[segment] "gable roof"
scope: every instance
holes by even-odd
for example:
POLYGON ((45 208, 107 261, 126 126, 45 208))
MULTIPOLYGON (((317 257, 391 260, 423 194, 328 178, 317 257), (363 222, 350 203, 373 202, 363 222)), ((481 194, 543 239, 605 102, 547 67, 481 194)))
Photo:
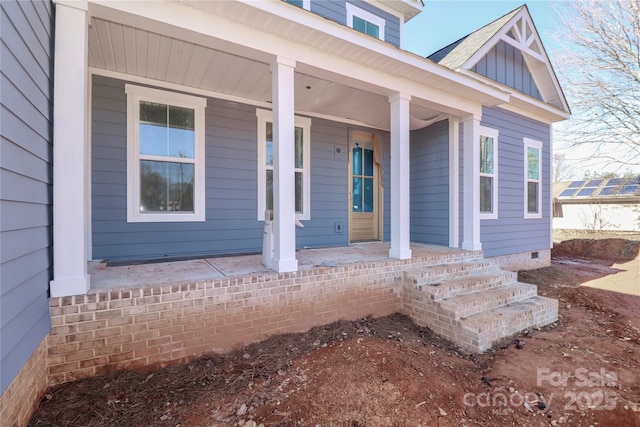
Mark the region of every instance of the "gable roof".
POLYGON ((543 101, 569 113, 569 107, 558 81, 527 7, 523 5, 472 33, 441 49, 427 57, 431 60, 454 70, 471 70, 493 48, 500 42, 507 43, 520 51, 542 97, 543 101))

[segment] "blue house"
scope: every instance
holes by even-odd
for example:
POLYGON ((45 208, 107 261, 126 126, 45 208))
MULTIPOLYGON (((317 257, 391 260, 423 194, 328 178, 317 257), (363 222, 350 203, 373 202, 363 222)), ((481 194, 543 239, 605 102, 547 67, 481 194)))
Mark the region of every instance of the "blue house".
MULTIPOLYGON (((144 360, 122 342, 79 361, 81 330, 107 347, 85 321, 105 331, 137 313, 122 307, 143 305, 126 299, 153 297, 155 291, 117 291, 103 298, 92 279, 91 264, 109 261, 112 265, 261 254, 277 280, 295 280, 303 274, 299 259, 302 248, 359 248, 360 242, 380 242, 386 257, 375 269, 423 264, 428 247, 483 259, 496 268, 511 270, 547 265, 550 260, 552 211, 551 176, 552 124, 569 118, 569 108, 526 5, 425 58, 403 50, 404 24, 422 11, 421 0, 236 0, 131 2, 80 0, 2 1, 1 208, 1 410, 18 425, 24 423, 46 385, 97 372, 95 366, 116 365, 128 357, 138 365, 177 360, 217 346, 204 341, 194 350, 183 346, 144 360), (265 225, 273 216, 272 249, 264 245, 265 225)), ((390 280, 384 294, 394 298, 383 311, 417 312, 390 280)), ((498 337, 486 338, 480 330, 475 343, 460 344, 481 351, 498 337)), ((547 324, 555 318, 552 312, 528 323, 547 324)), ((336 312, 334 318, 352 315, 336 312)))

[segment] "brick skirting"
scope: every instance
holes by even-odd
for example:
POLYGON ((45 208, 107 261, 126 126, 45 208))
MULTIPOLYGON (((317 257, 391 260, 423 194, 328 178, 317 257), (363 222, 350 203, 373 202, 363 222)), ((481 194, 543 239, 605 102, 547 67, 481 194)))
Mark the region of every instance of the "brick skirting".
POLYGON ((4 392, 0 397, 0 422, 3 426, 20 427, 27 425, 40 398, 48 386, 47 369, 48 360, 47 356, 46 337, 38 346, 31 356, 4 392))

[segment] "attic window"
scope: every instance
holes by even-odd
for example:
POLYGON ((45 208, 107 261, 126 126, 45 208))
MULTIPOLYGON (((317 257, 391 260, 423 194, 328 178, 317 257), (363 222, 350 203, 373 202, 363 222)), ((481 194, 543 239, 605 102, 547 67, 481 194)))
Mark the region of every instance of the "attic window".
POLYGON ((358 7, 350 3, 346 3, 347 16, 347 20, 346 24, 350 27, 358 31, 379 39, 384 41, 385 33, 385 19, 372 13, 358 7))

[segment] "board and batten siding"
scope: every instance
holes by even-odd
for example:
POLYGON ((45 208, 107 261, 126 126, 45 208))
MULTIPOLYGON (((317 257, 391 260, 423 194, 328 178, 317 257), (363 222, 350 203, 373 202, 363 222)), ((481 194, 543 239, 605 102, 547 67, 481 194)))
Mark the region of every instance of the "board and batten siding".
POLYGON ((502 109, 484 107, 481 125, 498 130, 498 219, 481 219, 480 225, 482 248, 486 256, 497 256, 549 249, 551 228, 550 207, 551 176, 550 171, 551 158, 550 147, 550 125, 530 119, 502 109), (542 219, 524 219, 525 208, 524 187, 525 174, 523 138, 529 138, 543 142, 541 163, 542 173, 542 219))
MULTIPOLYGON (((182 223, 127 223, 126 206, 126 95, 124 91, 124 81, 94 75, 92 79, 92 258, 96 260, 144 259, 170 257, 253 253, 262 251, 263 222, 257 220, 257 127, 256 108, 249 105, 210 98, 205 111, 206 129, 205 145, 206 221, 182 223)), ((311 130, 311 164, 310 168, 311 188, 311 219, 303 222, 304 228, 296 228, 296 247, 326 247, 347 245, 348 235, 348 125, 312 117, 311 130), (336 233, 335 224, 341 224, 341 230, 336 233)), ((388 169, 388 146, 382 148, 387 154, 383 159, 383 166, 388 169)), ((385 218, 389 216, 386 205, 385 218)))
POLYGON ((311 0, 310 9, 312 12, 343 25, 347 25, 347 20, 346 3, 350 3, 385 20, 385 41, 390 43, 398 47, 400 46, 400 25, 402 25, 398 17, 379 9, 372 5, 364 1, 352 0, 348 1, 342 0, 311 0))
POLYGON ((500 40, 472 69, 472 70, 492 80, 506 85, 532 97, 542 100, 541 95, 529 70, 522 54, 519 50, 500 40))
POLYGON ((425 128, 411 133, 410 154, 411 160, 410 164, 411 178, 410 190, 411 198, 411 217, 410 230, 412 242, 448 246, 449 242, 449 130, 448 120, 444 120, 425 128))
POLYGON ((0 86, 1 90, 0 131, 0 347, 0 394, 3 393, 48 333, 50 326, 48 299, 49 282, 52 277, 52 150, 53 6, 50 1, 0 1, 1 20, 0 29, 0 86))

